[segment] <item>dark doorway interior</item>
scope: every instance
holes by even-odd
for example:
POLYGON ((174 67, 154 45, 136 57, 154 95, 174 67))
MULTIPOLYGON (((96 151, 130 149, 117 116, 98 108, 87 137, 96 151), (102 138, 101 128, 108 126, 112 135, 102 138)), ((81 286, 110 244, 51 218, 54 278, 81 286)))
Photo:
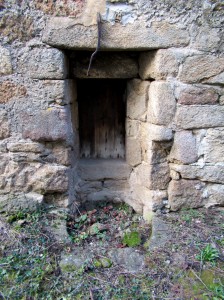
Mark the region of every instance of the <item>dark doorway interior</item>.
POLYGON ((81 79, 77 81, 78 100, 79 112, 79 125, 80 147, 80 158, 125 158, 125 126, 126 104, 126 80, 94 79, 81 79))

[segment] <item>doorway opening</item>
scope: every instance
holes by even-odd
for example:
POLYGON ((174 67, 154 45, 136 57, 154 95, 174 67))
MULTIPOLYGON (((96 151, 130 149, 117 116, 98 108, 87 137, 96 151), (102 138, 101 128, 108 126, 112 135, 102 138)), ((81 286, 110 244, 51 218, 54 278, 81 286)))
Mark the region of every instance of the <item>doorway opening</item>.
POLYGON ((100 79, 79 79, 77 82, 78 108, 79 114, 79 124, 80 158, 88 158, 97 159, 101 158, 106 159, 125 159, 125 128, 126 106, 126 80, 100 79))

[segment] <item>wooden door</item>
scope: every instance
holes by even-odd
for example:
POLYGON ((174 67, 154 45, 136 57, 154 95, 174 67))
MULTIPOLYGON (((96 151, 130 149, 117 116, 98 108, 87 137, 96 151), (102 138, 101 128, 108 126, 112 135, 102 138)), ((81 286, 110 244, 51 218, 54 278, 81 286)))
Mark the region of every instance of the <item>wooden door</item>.
POLYGON ((78 80, 78 93, 79 115, 80 154, 80 158, 125 158, 125 126, 126 104, 125 94, 126 86, 126 81, 122 80, 92 79, 88 79, 86 80, 78 80))

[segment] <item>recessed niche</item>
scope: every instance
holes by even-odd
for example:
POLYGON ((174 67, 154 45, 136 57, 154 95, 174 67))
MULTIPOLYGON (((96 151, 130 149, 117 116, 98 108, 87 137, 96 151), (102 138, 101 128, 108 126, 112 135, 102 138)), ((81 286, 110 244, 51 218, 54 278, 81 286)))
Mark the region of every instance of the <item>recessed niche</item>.
POLYGON ((96 79, 79 79, 77 82, 78 106, 79 112, 79 128, 80 150, 80 158, 93 158, 95 159, 100 158, 125 159, 125 127, 126 105, 126 80, 96 79))

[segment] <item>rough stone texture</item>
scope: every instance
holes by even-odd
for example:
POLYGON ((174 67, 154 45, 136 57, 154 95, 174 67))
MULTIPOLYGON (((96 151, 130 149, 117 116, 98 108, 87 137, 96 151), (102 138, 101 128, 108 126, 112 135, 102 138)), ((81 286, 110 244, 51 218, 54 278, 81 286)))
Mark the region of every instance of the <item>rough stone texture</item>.
POLYGON ((155 81, 151 83, 149 90, 149 100, 147 118, 148 122, 158 125, 169 125, 173 118, 175 113, 176 103, 172 88, 170 84, 162 81, 155 81))
POLYGON ((27 93, 25 86, 16 84, 13 81, 7 80, 0 83, 0 104, 8 102, 9 100, 15 97, 22 97, 26 95, 27 93))
POLYGON ((31 177, 29 183, 29 184, 33 191, 40 193, 40 194, 60 192, 66 192, 68 188, 68 170, 66 167, 60 166, 48 165, 44 165, 38 169, 31 177))
POLYGON ((108 254, 111 259, 115 265, 119 265, 124 267, 130 272, 137 272, 141 270, 144 266, 144 256, 140 251, 136 250, 133 248, 126 248, 122 249, 113 249, 108 252, 108 254))
POLYGON ((2 139, 7 138, 10 134, 9 124, 8 119, 6 112, 2 111, 0 111, 0 139, 2 139))
POLYGON ((84 180, 88 180, 92 181, 110 179, 127 179, 130 175, 131 169, 130 167, 125 161, 121 160, 116 160, 110 159, 112 160, 100 159, 102 160, 96 159, 83 159, 79 161, 79 167, 80 177, 84 180))
POLYGON ((144 163, 140 164, 136 169, 137 178, 138 177, 141 184, 142 185, 152 190, 161 189, 166 189, 169 181, 170 180, 168 164, 167 163, 151 165, 144 163))
POLYGON ((157 248, 163 248, 166 244, 166 243, 170 241, 172 237, 171 235, 172 231, 172 229, 169 224, 164 221, 161 217, 155 216, 154 216, 152 220, 152 232, 149 243, 149 247, 148 250, 151 251, 156 249, 157 248))
POLYGON ((140 164, 142 159, 141 156, 141 145, 139 140, 135 138, 126 138, 126 159, 127 163, 131 165, 131 166, 135 166, 140 164))
POLYGON ((75 77, 80 78, 134 78, 138 76, 138 66, 137 59, 127 54, 117 53, 109 53, 103 52, 98 54, 93 62, 88 77, 87 74, 88 67, 91 54, 85 55, 80 55, 76 57, 74 62, 73 73, 75 77))
POLYGON ((224 126, 224 108, 223 106, 213 105, 199 106, 201 105, 188 106, 188 105, 183 106, 178 104, 177 108, 175 120, 178 127, 184 129, 204 128, 215 127, 224 126))
POLYGON ((22 193, 18 194, 12 194, 14 193, 4 195, 0 195, 0 212, 10 212, 10 213, 23 211, 25 210, 31 212, 33 212, 37 210, 42 205, 43 201, 43 196, 37 193, 31 192, 26 194, 22 193))
POLYGON ((218 184, 210 184, 206 187, 205 192, 206 196, 208 199, 206 203, 206 207, 215 206, 213 205, 218 205, 223 206, 224 204, 224 185, 218 184))
POLYGON ((7 49, 0 46, 0 76, 7 75, 11 74, 12 72, 11 58, 10 53, 7 49))
POLYGON ((170 161, 177 161, 181 163, 186 164, 194 163, 198 159, 197 152, 196 143, 196 139, 194 135, 193 135, 191 131, 181 131, 175 133, 173 146, 172 146, 169 158, 170 161))
MULTIPOLYGON (((101 40, 101 48, 105 50, 143 50, 165 48, 174 46, 187 45, 189 38, 187 31, 173 24, 170 24, 166 22, 153 22, 151 27, 142 26, 142 22, 136 21, 135 23, 124 26, 118 24, 112 25, 108 23, 103 24, 103 30, 101 40)), ((94 50, 97 43, 97 26, 92 26, 86 27, 80 24, 80 20, 75 20, 71 18, 54 17, 49 21, 43 35, 43 42, 44 42, 54 47, 71 49, 76 50, 94 50)))
POLYGON ((203 82, 205 82, 209 84, 223 85, 224 83, 224 72, 221 73, 215 76, 204 80, 203 82))
POLYGON ((140 77, 144 80, 152 78, 158 80, 162 80, 167 78, 168 77, 177 77, 179 65, 176 57, 174 52, 171 50, 159 49, 161 50, 147 52, 140 54, 139 65, 139 71, 140 77))
POLYGON ((67 61, 65 56, 63 52, 57 49, 45 49, 35 48, 28 51, 30 52, 25 53, 23 58, 20 64, 20 68, 23 73, 27 73, 30 78, 37 79, 65 79, 67 75, 67 61))
POLYGON ((69 128, 70 124, 68 124, 69 119, 70 119, 66 110, 61 108, 57 109, 53 108, 49 108, 48 110, 43 111, 39 111, 33 115, 29 115, 25 113, 22 115, 21 120, 23 124, 23 133, 22 131, 23 138, 29 138, 34 141, 65 141, 69 139, 69 134, 71 134, 71 128, 69 128))
POLYGON ((208 182, 224 184, 224 165, 206 165, 203 167, 195 165, 184 165, 170 164, 170 169, 173 170, 181 175, 181 178, 188 179, 196 179, 200 180, 204 182, 208 182))
POLYGON ((166 127, 148 123, 145 123, 141 124, 141 132, 143 139, 148 139, 152 141, 158 141, 156 142, 164 141, 168 141, 172 140, 173 136, 173 134, 172 129, 166 127))
POLYGON ((177 181, 176 180, 172 180, 169 184, 168 191, 168 197, 170 206, 172 211, 176 211, 182 208, 196 208, 204 206, 205 202, 204 196, 203 195, 203 191, 204 185, 198 180, 186 180, 182 179, 177 181))
POLYGON ((178 102, 180 104, 186 105, 209 104, 217 104, 218 100, 218 94, 214 88, 210 87, 202 87, 192 86, 186 85, 188 86, 183 86, 183 87, 179 93, 178 102))
POLYGON ((200 145, 199 146, 199 155, 203 155, 204 157, 204 162, 206 163, 210 163, 214 164, 219 163, 219 162, 224 163, 224 128, 211 128, 207 130, 206 135, 202 140, 200 145))
POLYGON ((145 114, 147 110, 148 92, 150 82, 142 81, 138 79, 134 79, 134 80, 129 81, 127 87, 127 116, 132 119, 143 120, 145 119, 145 114))
POLYGON ((11 152, 26 152, 41 153, 43 151, 44 147, 42 144, 38 143, 34 143, 28 142, 24 140, 25 141, 15 142, 11 142, 7 143, 7 150, 9 150, 11 152))
POLYGON ((34 0, 22 1, 5 1, 1 9, 0 32, 0 194, 8 204, 20 207, 20 203, 27 203, 23 195, 36 190, 44 195, 44 202, 58 206, 67 206, 76 207, 75 199, 91 200, 108 199, 116 201, 126 201, 149 220, 152 216, 152 211, 164 205, 163 201, 167 201, 167 185, 171 177, 185 197, 170 193, 171 200, 182 199, 177 206, 186 205, 192 196, 194 205, 199 204, 194 181, 202 181, 203 200, 202 204, 216 203, 221 205, 223 178, 223 127, 224 122, 223 99, 224 69, 223 65, 224 37, 223 25, 224 15, 223 6, 220 1, 195 0, 191 1, 166 1, 162 0, 152 1, 141 0, 119 1, 92 0, 82 1, 61 0, 57 1, 34 0), (81 78, 85 76, 89 59, 97 44, 96 10, 101 12, 103 21, 102 27, 101 48, 93 61, 90 77, 129 78, 138 77, 138 71, 143 78, 151 78, 157 80, 151 83, 137 79, 128 81, 128 92, 126 127, 126 139, 132 142, 126 144, 126 158, 129 163, 110 161, 110 167, 105 167, 105 161, 85 167, 82 176, 93 180, 78 178, 77 169, 79 156, 78 107, 76 86, 74 81, 65 79, 74 77, 73 71, 75 68, 81 78), (175 131, 176 135, 171 153, 172 160, 181 163, 180 170, 169 169, 167 161, 172 145, 175 131), (181 131, 191 129, 196 139, 196 147, 192 135, 178 140, 181 131), (189 145, 191 150, 197 147, 198 161, 191 165, 193 154, 188 152, 189 145), (146 177, 141 179, 138 166, 148 166, 141 175, 146 177), (50 47, 41 41, 42 37, 44 41, 66 51, 50 47), (72 48, 78 50, 87 50, 89 53, 71 52, 72 48), (54 15, 70 17, 62 18, 50 18, 54 15), (66 58, 70 59, 69 72, 67 66, 66 58), (139 57, 140 71, 136 63, 139 57), (175 120, 176 101, 178 102, 175 120), (21 198, 17 193, 23 193, 21 198))
POLYGON ((178 77, 180 81, 185 82, 191 83, 204 81, 205 82, 211 77, 217 76, 219 74, 224 71, 224 57, 217 57, 209 55, 198 55, 190 57, 187 57, 181 69, 178 77))

